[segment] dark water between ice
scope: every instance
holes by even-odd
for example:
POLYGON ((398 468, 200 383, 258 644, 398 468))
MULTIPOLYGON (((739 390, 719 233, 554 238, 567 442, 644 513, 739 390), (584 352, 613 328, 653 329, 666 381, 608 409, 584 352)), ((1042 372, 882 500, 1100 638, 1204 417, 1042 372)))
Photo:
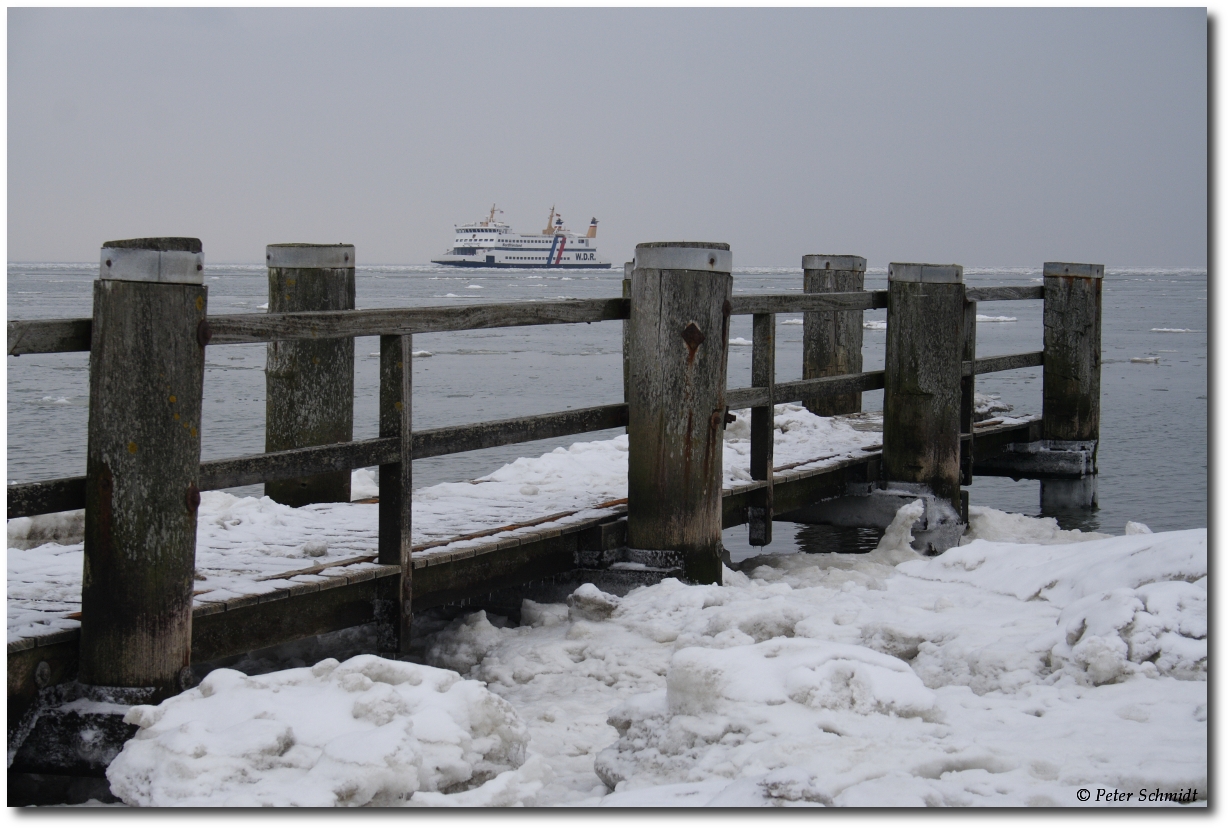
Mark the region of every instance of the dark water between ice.
MULTIPOLYGON (((1207 526, 1207 276, 1203 269, 1107 268, 1104 285, 1102 419, 1097 508, 1058 515, 1061 526, 1121 534, 1128 519, 1166 530, 1207 526), (1131 358, 1154 357, 1159 363, 1131 363, 1131 358)), ((413 416, 418 429, 614 403, 621 400, 620 322, 615 322, 417 335, 414 346, 433 355, 415 362, 413 416)), ((15 482, 84 474, 88 392, 87 354, 8 357, 8 481, 15 482)), ((357 270, 357 301, 359 308, 619 296, 623 269, 596 272, 457 270, 429 266, 375 266, 357 270)), ((210 347, 207 352, 202 439, 204 460, 261 452, 264 448, 264 344, 210 347)), ((8 319, 90 317, 95 264, 8 264, 8 319)), ((619 430, 417 461, 414 469, 415 487, 478 477, 519 456, 541 454, 560 444, 609 437, 619 430)), ((981 316, 1017 318, 1012 322, 979 322, 977 351, 982 356, 1039 350, 1042 342, 1041 301, 980 303, 981 316)), ((206 265, 210 314, 260 313, 267 291, 264 266, 206 265)), ((377 436, 377 338, 356 340, 355 439, 377 436)), ((773 550, 852 550, 874 545, 874 534, 777 523, 773 550)), ((971 503, 1039 516, 1038 482, 978 477, 971 488, 971 503)), ((999 394, 1018 414, 1041 413, 1041 368, 978 377, 978 392, 999 394)), ((735 272, 735 293, 781 293, 802 290, 801 270, 752 268, 735 272)), ((802 326, 786 323, 802 315, 778 315, 778 382, 800 378, 802 326)), ((966 268, 965 281, 974 286, 1040 283, 1040 268, 966 268)), ((729 386, 750 386, 751 347, 730 346, 729 386)), ((884 330, 865 330, 865 370, 883 368, 884 330)), ((727 544, 738 559, 747 553, 744 527, 726 531, 727 544)), ((751 340, 751 317, 734 317, 731 337, 751 340)), ((883 268, 869 270, 866 288, 884 288, 887 279, 883 268)), ((864 394, 864 409, 880 409, 882 392, 864 394)), ((865 320, 884 320, 884 310, 865 312, 865 320)), ((258 495, 259 486, 234 491, 258 495)))

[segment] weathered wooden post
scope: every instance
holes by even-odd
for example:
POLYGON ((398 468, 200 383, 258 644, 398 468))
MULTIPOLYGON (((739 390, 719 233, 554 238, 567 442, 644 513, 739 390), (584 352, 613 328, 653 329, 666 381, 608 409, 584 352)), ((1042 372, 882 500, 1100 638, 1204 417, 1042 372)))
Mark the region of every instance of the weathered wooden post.
MULTIPOLYGON (((623 375, 623 399, 626 403, 629 399, 629 384, 630 380, 629 365, 630 348, 629 343, 629 321, 625 319, 622 323, 622 353, 623 375)), ((622 297, 626 300, 631 300, 631 290, 633 262, 626 262, 624 266, 624 278, 622 282, 622 297)))
POLYGON ((207 289, 202 283, 203 258, 200 239, 156 238, 105 242, 102 248, 99 280, 95 283, 91 347, 79 681, 87 687, 111 687, 105 696, 126 703, 157 702, 190 686, 191 617, 199 483, 200 442, 204 349, 210 335, 206 321, 207 289))
POLYGON ((1048 262, 1043 266, 1043 307, 1044 339, 1042 447, 1033 452, 1034 457, 1052 459, 1044 468, 1065 472, 1064 478, 1042 478, 1040 482, 1040 500, 1043 513, 1049 516, 1072 508, 1087 509, 1097 504, 1097 453, 1100 429, 1101 299, 1104 265, 1098 264, 1048 262))
MULTIPOLYGON (((270 342, 267 347, 266 384, 266 452, 270 452, 349 441, 353 438, 354 379, 354 338, 326 339, 270 342)), ((353 245, 277 244, 267 246, 269 312, 351 310, 355 309, 355 253, 353 245)), ((349 502, 351 473, 345 470, 265 483, 265 494, 274 500, 292 506, 324 502, 349 502)))
MULTIPOLYGON (((838 312, 804 312, 803 379, 862 373, 863 313, 859 310, 838 312)), ((858 256, 844 255, 805 255, 802 259, 805 293, 827 293, 863 291, 867 259, 858 256)), ((805 399, 802 404, 814 414, 827 417, 861 411, 861 392, 851 391, 821 397, 805 399)))
POLYGON ((682 555, 686 579, 698 583, 721 583, 721 487, 727 352, 732 284, 730 247, 725 243, 669 242, 637 245, 632 276, 632 310, 629 325, 630 372, 629 423, 628 548, 649 551, 673 551, 682 555))
MULTIPOLYGON (((961 445, 960 470, 960 485, 968 486, 973 484, 974 453, 973 432, 976 376, 974 372, 974 363, 976 359, 977 302, 966 300, 964 304, 961 392, 960 419, 960 432, 964 439, 961 445)), ((962 521, 968 523, 968 491, 961 491, 960 515, 962 521)))
POLYGON ((889 264, 888 318, 885 365, 883 475, 890 489, 894 483, 924 486, 960 512, 961 450, 962 357, 965 346, 965 303, 962 266, 893 263, 889 264))
POLYGON ((380 652, 388 656, 404 656, 409 649, 412 617, 412 539, 412 334, 380 336, 379 434, 381 438, 395 437, 399 439, 400 451, 398 462, 379 466, 378 561, 380 565, 398 565, 401 569, 401 579, 397 588, 389 590, 376 598, 375 613, 380 652))
POLYGON ((1043 269, 1044 364, 1043 369, 1043 438, 1051 443, 1051 449, 1072 448, 1056 442, 1086 445, 1093 458, 1092 472, 1096 473, 1096 453, 1100 421, 1101 303, 1104 265, 1046 262, 1043 269))
POLYGON ((775 333, 776 315, 771 313, 753 313, 753 358, 751 383, 753 387, 767 388, 769 395, 769 405, 751 407, 750 473, 753 480, 765 481, 765 487, 752 493, 748 511, 749 545, 764 546, 771 543, 774 510, 773 501, 774 388, 775 384, 775 333))

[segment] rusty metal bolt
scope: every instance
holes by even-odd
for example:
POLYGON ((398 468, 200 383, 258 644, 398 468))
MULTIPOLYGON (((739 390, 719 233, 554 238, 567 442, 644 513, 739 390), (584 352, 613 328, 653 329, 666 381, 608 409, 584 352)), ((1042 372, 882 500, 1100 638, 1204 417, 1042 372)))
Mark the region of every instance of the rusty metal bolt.
POLYGON ((695 322, 690 322, 684 329, 681 335, 691 350, 697 349, 706 339, 704 334, 696 324, 695 322))
POLYGON ((186 490, 185 499, 186 504, 190 512, 195 512, 199 507, 201 500, 200 492, 195 482, 189 484, 186 490))
POLYGON ((203 348, 208 345, 212 337, 212 329, 207 320, 201 320, 198 325, 197 330, 197 340, 199 345, 203 348))

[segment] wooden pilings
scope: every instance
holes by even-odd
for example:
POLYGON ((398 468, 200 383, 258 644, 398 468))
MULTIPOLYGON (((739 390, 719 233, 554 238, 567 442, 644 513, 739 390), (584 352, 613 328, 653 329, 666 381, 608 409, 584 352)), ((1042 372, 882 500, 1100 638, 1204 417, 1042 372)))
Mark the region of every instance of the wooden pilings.
POLYGON ((753 342, 752 387, 767 388, 770 404, 752 407, 750 414, 750 473, 753 480, 765 482, 765 487, 753 492, 748 512, 749 545, 764 546, 771 543, 773 520, 773 479, 774 409, 773 403, 775 380, 775 333, 776 315, 771 313, 753 314, 753 342))
MULTIPOLYGON (((863 315, 861 310, 832 312, 804 312, 803 379, 862 373, 863 315)), ((845 255, 807 255, 802 258, 805 293, 862 292, 867 262, 864 257, 845 255)), ((821 416, 831 416, 861 411, 861 391, 850 391, 821 397, 805 399, 802 403, 812 413, 821 416)))
POLYGON ((629 418, 628 547, 641 550, 676 551, 682 555, 686 578, 696 583, 721 583, 721 486, 727 351, 732 284, 730 247, 723 243, 670 242, 638 244, 634 262, 628 344, 630 351, 629 418))
MULTIPOLYGON (((349 441, 353 439, 354 338, 344 337, 309 341, 271 341, 267 347, 266 382, 266 453, 349 441)), ((267 246, 269 313, 288 312, 353 310, 355 306, 355 254, 353 245, 276 244, 267 246)), ((350 471, 340 471, 266 482, 264 493, 275 501, 292 506, 323 502, 346 502, 350 500, 350 471)))
POLYGON ((380 339, 380 376, 379 429, 381 438, 398 438, 400 448, 399 461, 379 466, 378 561, 380 565, 398 565, 401 569, 401 581, 395 590, 389 589, 376 598, 376 614, 380 652, 390 655, 404 655, 409 648, 411 628, 412 570, 411 566, 412 544, 412 335, 384 335, 380 339))
POLYGON ((964 321, 966 310, 962 266, 893 263, 889 265, 888 319, 885 364, 883 471, 885 482, 922 485, 960 511, 961 451, 962 358, 965 347, 964 321))
POLYGON ((1096 469, 1096 443, 1100 433, 1101 300, 1104 265, 1046 262, 1043 269, 1044 298, 1043 438, 1052 442, 1092 442, 1096 469))
POLYGON ((204 349, 210 335, 206 321, 207 289, 202 283, 203 255, 199 239, 159 238, 104 242, 99 277, 95 283, 92 327, 79 680, 87 686, 116 687, 111 697, 128 703, 153 702, 177 693, 190 684, 191 615, 199 483, 200 442, 204 349))
MULTIPOLYGON (((629 358, 630 353, 629 340, 629 320, 623 320, 621 325, 622 335, 623 398, 625 404, 629 399, 629 387, 630 381, 629 358)), ((622 299, 631 301, 631 291, 633 262, 626 262, 624 266, 624 277, 622 281, 622 299)))

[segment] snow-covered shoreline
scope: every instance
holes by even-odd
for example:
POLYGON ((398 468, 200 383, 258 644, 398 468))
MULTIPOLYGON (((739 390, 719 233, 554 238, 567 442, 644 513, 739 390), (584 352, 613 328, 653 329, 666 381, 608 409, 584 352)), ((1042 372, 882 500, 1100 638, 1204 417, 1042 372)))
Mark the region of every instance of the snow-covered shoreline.
MULTIPOLYGON (((292 509, 266 498, 240 497, 217 491, 204 493, 198 513, 195 601, 198 605, 284 589, 298 582, 324 579, 342 572, 326 569, 316 576, 285 577, 298 570, 377 554, 377 504, 321 504, 292 509)), ((605 440, 578 442, 534 458, 520 458, 475 481, 442 483, 415 491, 413 499, 413 540, 419 556, 476 546, 515 534, 516 530, 450 543, 448 539, 567 513, 556 521, 536 524, 533 530, 544 530, 610 513, 594 506, 627 497, 627 435, 605 440)), ((11 520, 8 524, 8 641, 79 627, 79 622, 65 616, 80 609, 82 511, 11 520)), ((801 470, 877 452, 882 433, 857 430, 843 419, 819 418, 797 405, 780 405, 776 413, 775 462, 801 470)), ((725 487, 749 483, 750 431, 747 409, 726 429, 723 458, 725 487)), ((379 494, 373 469, 354 471, 351 497, 359 499, 379 494)))
MULTIPOLYGON (((154 707, 135 707, 128 717, 142 728, 108 770, 114 792, 133 805, 680 806, 1103 806, 1097 791, 1127 793, 1153 807, 1148 794, 1197 791, 1207 799, 1207 533, 1203 529, 1158 533, 1131 522, 1122 536, 1061 530, 1055 522, 975 506, 963 545, 929 560, 910 550, 908 505, 872 554, 772 554, 737 562, 719 586, 691 586, 669 579, 617 598, 585 585, 561 605, 523 603, 520 627, 478 612, 457 619, 419 643, 430 666, 410 666, 365 654, 340 663, 287 651, 278 671, 247 677, 233 669, 216 670, 196 688, 154 707)), ((292 570, 375 553, 375 504, 318 505, 296 510, 264 500, 210 492, 199 511, 197 602, 278 588, 292 570)), ((519 460, 473 482, 442 484, 415 493, 415 543, 427 545, 488 528, 566 512, 573 521, 626 494, 625 435, 519 460)), ((81 551, 78 520, 66 515, 52 522, 9 522, 9 640, 78 625, 63 615, 79 606, 81 551)), ((788 406, 777 409, 776 462, 804 469, 876 451, 881 434, 788 406)), ((725 433, 725 485, 747 482, 747 412, 725 433)), ((356 471, 356 498, 375 494, 370 472, 356 471)))
POLYGON ((1059 531, 1052 522, 975 507, 974 533, 1002 540, 975 539, 932 560, 918 559, 908 548, 908 515, 872 554, 795 554, 758 557, 724 573, 723 586, 689 586, 672 579, 616 598, 584 585, 564 605, 525 603, 519 628, 477 611, 428 638, 427 653, 437 690, 476 681, 507 707, 473 697, 449 705, 446 733, 432 732, 406 703, 398 668, 368 656, 247 678, 226 669, 206 686, 129 716, 144 727, 108 771, 114 788, 134 805, 403 804, 410 806, 1102 806, 1081 800, 1080 790, 1141 794, 1195 791, 1207 799, 1207 538, 1203 529, 1151 534, 1142 526, 1122 537, 1059 531), (503 759, 524 751, 523 762, 480 775, 475 746, 495 747, 503 759), (450 763, 453 779, 471 777, 447 793, 413 786, 450 763), (485 723, 478 735, 506 735, 496 747, 454 727, 467 719, 485 723), (315 726, 303 730, 305 705, 315 726))

